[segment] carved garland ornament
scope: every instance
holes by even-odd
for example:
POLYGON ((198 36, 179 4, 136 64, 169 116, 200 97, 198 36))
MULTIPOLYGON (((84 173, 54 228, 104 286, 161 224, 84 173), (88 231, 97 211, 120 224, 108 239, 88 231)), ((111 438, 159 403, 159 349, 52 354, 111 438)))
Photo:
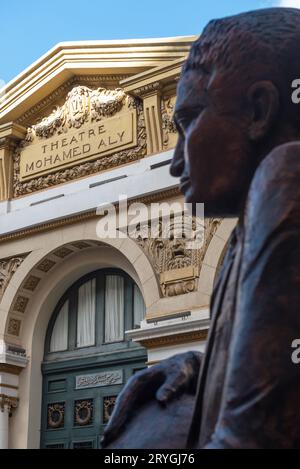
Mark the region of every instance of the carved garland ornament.
POLYGON ((84 426, 88 425, 92 423, 93 415, 93 403, 92 398, 88 400, 76 401, 75 406, 75 411, 74 422, 76 426, 84 426))
POLYGON ((64 426, 65 407, 65 403, 55 403, 48 405, 47 415, 48 417, 48 428, 54 429, 61 428, 64 426))
POLYGON ((16 148, 14 156, 14 196, 18 196, 46 188, 123 164, 137 160, 144 157, 146 153, 146 133, 142 103, 136 98, 129 96, 120 88, 113 90, 102 88, 94 90, 84 86, 76 86, 68 94, 65 104, 60 107, 56 107, 50 115, 37 124, 28 129, 26 139, 16 148), (53 173, 37 177, 27 182, 20 182, 20 155, 23 148, 38 139, 44 139, 65 133, 70 129, 78 129, 85 124, 98 122, 105 118, 112 117, 120 111, 136 109, 137 114, 137 135, 138 145, 134 148, 121 151, 90 161, 80 163, 70 168, 59 170, 53 173))

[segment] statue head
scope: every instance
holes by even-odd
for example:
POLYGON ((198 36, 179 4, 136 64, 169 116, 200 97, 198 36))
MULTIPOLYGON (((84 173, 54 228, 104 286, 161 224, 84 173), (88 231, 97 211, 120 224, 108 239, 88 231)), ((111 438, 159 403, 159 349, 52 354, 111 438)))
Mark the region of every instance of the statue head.
POLYGON ((184 194, 187 202, 204 202, 206 216, 237 216, 242 210, 253 175, 261 160, 276 146, 300 138, 300 106, 292 102, 292 81, 300 77, 300 10, 289 8, 271 8, 246 13, 210 22, 192 47, 188 58, 183 68, 178 87, 174 118, 179 133, 179 137, 171 167, 171 174, 181 178, 181 190, 184 194))

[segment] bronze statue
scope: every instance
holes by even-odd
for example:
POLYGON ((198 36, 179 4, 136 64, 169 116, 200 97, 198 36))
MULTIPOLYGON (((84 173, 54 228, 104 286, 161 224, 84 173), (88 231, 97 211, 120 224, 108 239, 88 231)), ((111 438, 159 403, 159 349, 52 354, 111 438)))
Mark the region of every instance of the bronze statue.
MULTIPOLYGON (((145 447, 145 439, 134 422, 141 416, 150 446, 154 425, 160 433, 160 413, 170 420, 177 406, 191 405, 189 396, 194 393, 201 363, 194 413, 187 442, 171 423, 169 428, 178 447, 219 448, 300 448, 300 366, 292 363, 292 341, 300 336, 300 108, 292 100, 292 81, 300 77, 300 9, 273 8, 250 12, 210 22, 192 48, 183 69, 178 88, 175 116, 179 137, 170 173, 181 178, 181 190, 187 202, 205 202, 205 216, 238 216, 239 222, 232 234, 223 266, 211 300, 211 324, 206 351, 203 356, 194 352, 178 355, 134 376, 121 394, 104 438, 103 447, 145 447), (148 435, 145 417, 151 420, 151 430, 148 435), (124 446, 117 446, 126 433, 127 439, 124 446)), ((188 423, 182 419, 187 434, 188 423)), ((167 434, 165 448, 171 439, 167 434)))

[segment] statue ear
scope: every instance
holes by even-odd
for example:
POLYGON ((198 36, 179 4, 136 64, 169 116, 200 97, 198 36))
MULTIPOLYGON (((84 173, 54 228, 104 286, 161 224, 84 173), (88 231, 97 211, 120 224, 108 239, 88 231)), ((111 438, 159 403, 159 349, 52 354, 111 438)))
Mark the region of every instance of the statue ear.
POLYGON ((249 136, 252 141, 257 141, 264 137, 271 127, 278 114, 279 106, 279 95, 276 87, 271 81, 259 81, 252 85, 247 92, 248 101, 251 111, 252 109, 251 121, 249 127, 249 136))

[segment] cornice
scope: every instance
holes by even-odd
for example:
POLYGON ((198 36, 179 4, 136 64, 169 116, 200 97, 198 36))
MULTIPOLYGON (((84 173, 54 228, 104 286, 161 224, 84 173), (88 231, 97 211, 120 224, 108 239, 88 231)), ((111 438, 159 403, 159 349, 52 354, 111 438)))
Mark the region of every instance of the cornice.
POLYGON ((125 92, 130 93, 130 92, 137 93, 139 89, 143 89, 144 87, 148 87, 155 86, 155 83, 159 83, 161 87, 172 82, 177 82, 180 76, 182 66, 186 59, 187 54, 179 59, 175 60, 170 63, 158 66, 151 69, 135 75, 120 81, 120 85, 124 88, 125 92))
POLYGON ((20 140, 24 138, 26 134, 26 129, 22 126, 12 122, 10 122, 0 125, 0 140, 9 138, 10 139, 15 139, 20 140))
MULTIPOLYGON (((70 225, 78 223, 95 218, 100 218, 97 214, 96 209, 61 219, 45 223, 1 236, 0 237, 0 244, 6 242, 34 235, 39 233, 53 230, 59 228, 63 226, 70 225)), ((147 204, 148 203, 156 202, 172 197, 177 196, 181 194, 179 188, 175 187, 168 190, 162 191, 155 193, 131 199, 130 202, 134 203, 138 202, 147 204)))
POLYGON ((143 339, 137 340, 141 345, 148 349, 163 347, 168 347, 173 345, 185 344, 191 342, 206 341, 208 334, 208 330, 200 330, 198 331, 191 331, 186 333, 176 334, 166 336, 156 337, 148 339, 143 339))
POLYGON ((27 125, 29 121, 36 116, 42 113, 43 110, 50 106, 56 101, 63 97, 72 86, 86 84, 90 86, 94 85, 99 86, 99 83, 104 84, 108 84, 112 82, 119 84, 120 81, 126 77, 126 75, 82 75, 84 76, 79 75, 73 77, 62 85, 49 95, 42 99, 39 103, 32 107, 16 120, 17 124, 27 125))
POLYGON ((91 41, 60 43, 4 87, 4 95, 0 100, 0 123, 8 120, 15 121, 31 107, 58 88, 65 82, 69 80, 75 75, 81 75, 85 73, 89 75, 100 74, 106 75, 117 74, 136 74, 163 64, 169 64, 176 60, 186 56, 192 43, 196 39, 192 36, 171 38, 116 41, 91 41))

